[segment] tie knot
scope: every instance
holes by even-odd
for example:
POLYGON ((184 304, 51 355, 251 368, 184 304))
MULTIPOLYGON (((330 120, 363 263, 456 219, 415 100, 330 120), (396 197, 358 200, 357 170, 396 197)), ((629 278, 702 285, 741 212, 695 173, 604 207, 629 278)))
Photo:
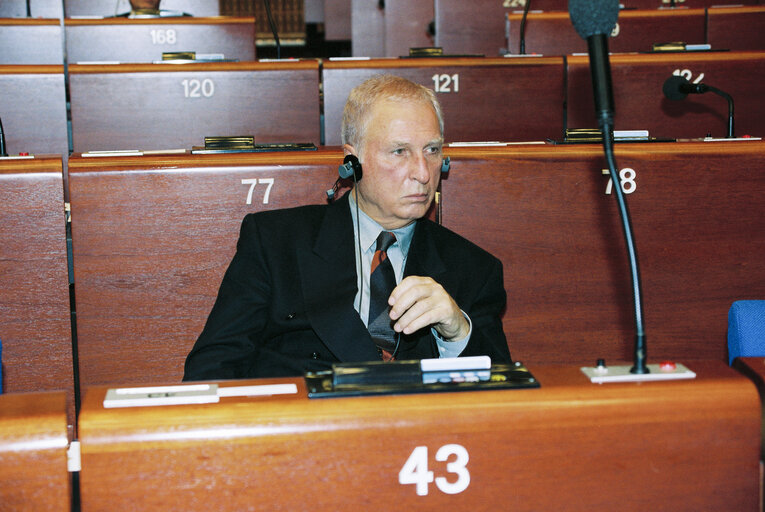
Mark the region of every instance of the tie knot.
POLYGON ((395 234, 391 232, 383 231, 377 236, 377 242, 376 251, 386 252, 387 250, 396 240, 395 234))

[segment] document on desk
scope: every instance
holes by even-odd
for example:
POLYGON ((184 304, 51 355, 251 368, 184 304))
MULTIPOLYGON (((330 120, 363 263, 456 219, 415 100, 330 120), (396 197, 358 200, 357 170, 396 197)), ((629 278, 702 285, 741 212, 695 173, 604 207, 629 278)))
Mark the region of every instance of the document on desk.
POLYGON ((216 384, 195 384, 125 388, 113 388, 108 390, 103 403, 105 408, 139 407, 171 405, 215 403, 219 402, 221 397, 244 397, 267 396, 290 394, 297 394, 298 390, 296 384, 291 383, 273 384, 221 387, 216 384))

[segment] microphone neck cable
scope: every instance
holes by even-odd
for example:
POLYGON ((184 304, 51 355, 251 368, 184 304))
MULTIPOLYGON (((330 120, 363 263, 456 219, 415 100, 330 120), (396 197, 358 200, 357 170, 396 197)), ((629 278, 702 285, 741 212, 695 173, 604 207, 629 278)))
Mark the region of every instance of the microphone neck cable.
POLYGON ((276 25, 273 18, 271 10, 270 1, 268 0, 264 0, 264 4, 268 21, 270 27, 275 40, 276 47, 277 53, 277 59, 281 59, 281 47, 276 25))

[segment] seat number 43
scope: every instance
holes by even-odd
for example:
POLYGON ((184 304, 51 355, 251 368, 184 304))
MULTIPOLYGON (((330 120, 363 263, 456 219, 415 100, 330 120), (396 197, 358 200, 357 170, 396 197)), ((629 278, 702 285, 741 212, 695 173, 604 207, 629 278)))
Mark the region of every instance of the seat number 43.
POLYGON ((403 485, 414 484, 417 495, 424 496, 428 494, 430 484, 434 482, 438 490, 446 494, 457 494, 463 492, 470 484, 470 474, 467 468, 469 457, 467 450, 463 446, 456 444, 448 444, 441 447, 436 451, 435 460, 439 462, 447 462, 446 469, 447 476, 436 476, 429 468, 428 446, 416 446, 399 472, 399 483, 403 485))

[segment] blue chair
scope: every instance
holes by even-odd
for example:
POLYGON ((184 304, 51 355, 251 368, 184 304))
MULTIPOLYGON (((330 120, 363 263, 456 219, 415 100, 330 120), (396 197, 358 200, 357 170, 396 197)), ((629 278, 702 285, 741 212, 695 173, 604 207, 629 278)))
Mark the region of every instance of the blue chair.
POLYGON ((765 300, 741 300, 733 303, 728 313, 728 345, 729 365, 737 357, 765 357, 765 300))

